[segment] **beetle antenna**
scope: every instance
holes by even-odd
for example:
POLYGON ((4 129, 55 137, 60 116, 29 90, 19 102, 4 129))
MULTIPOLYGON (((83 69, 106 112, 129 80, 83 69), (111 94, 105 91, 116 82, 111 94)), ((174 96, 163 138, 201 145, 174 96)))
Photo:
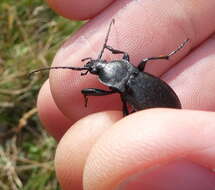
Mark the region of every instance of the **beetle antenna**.
POLYGON ((102 59, 100 58, 102 57, 105 47, 106 49, 107 43, 111 29, 111 26, 115 23, 115 19, 112 19, 111 23, 110 23, 105 39, 105 43, 104 41, 103 47, 98 57, 98 59, 102 59))
POLYGON ((58 67, 51 67, 43 68, 36 70, 33 71, 29 73, 29 77, 30 76, 35 73, 38 72, 49 70, 56 69, 67 69, 80 71, 85 70, 89 71, 88 70, 90 69, 87 67, 74 67, 64 66, 60 66, 58 67))
POLYGON ((177 49, 171 52, 168 56, 169 57, 175 54, 185 46, 187 42, 191 41, 190 40, 188 37, 183 43, 179 45, 177 49))

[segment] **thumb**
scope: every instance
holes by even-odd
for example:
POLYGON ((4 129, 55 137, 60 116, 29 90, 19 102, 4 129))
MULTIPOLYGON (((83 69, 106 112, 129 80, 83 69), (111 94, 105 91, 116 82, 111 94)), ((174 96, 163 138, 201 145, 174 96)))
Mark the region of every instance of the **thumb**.
POLYGON ((118 122, 105 133, 101 137, 94 146, 91 151, 87 160, 84 173, 84 189, 89 190, 97 189, 108 190, 116 188, 119 183, 118 189, 124 189, 165 190, 174 189, 205 190, 215 188, 215 175, 211 172, 215 164, 214 160, 215 156, 214 142, 215 136, 215 114, 211 112, 194 111, 186 110, 160 109, 150 109, 152 110, 143 111, 132 114, 118 122), (138 187, 133 182, 132 179, 142 179, 138 187), (173 164, 173 161, 183 158, 191 162, 179 161, 173 164), (172 176, 176 176, 175 183, 171 183, 173 180, 172 176), (181 179, 179 175, 187 176, 181 179), (156 181, 153 181, 153 177, 156 177, 156 181), (190 163, 194 161, 197 165, 190 163), (187 173, 187 169, 192 170, 187 173), (138 175, 140 178, 133 177, 138 175), (147 173, 150 175, 145 175, 147 173))

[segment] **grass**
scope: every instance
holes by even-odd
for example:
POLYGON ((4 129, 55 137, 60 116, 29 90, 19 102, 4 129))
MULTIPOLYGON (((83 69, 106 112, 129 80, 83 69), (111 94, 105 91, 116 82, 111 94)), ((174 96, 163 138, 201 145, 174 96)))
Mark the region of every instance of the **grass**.
POLYGON ((5 190, 56 190, 60 189, 56 180, 53 163, 54 155, 56 144, 53 138, 48 135, 42 128, 37 116, 36 103, 36 98, 39 90, 42 84, 48 76, 47 73, 40 73, 31 77, 30 81, 26 74, 35 69, 50 65, 55 53, 64 40, 75 30, 81 26, 82 22, 73 22, 60 17, 50 10, 46 4, 41 0, 21 0, 17 1, 11 0, 1 0, 0 5, 0 144, 0 189, 5 190))

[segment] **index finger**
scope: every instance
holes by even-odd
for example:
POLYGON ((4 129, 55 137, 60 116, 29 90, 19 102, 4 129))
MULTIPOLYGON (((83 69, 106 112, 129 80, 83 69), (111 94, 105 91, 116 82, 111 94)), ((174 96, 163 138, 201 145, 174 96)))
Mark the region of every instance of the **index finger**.
MULTIPOLYGON (((86 57, 97 57, 102 46, 107 28, 111 18, 115 18, 116 22, 111 32, 108 44, 118 49, 128 52, 131 56, 131 63, 136 64, 143 58, 168 53, 174 49, 183 41, 187 38, 191 38, 192 43, 190 44, 194 47, 203 41, 214 31, 215 23, 209 22, 215 15, 213 8, 215 4, 213 0, 207 1, 207 5, 203 0, 196 1, 184 0, 179 3, 176 1, 123 1, 119 0, 114 3, 101 14, 96 17, 86 25, 75 35, 62 46, 55 58, 53 66, 79 66, 82 64, 80 60, 86 57)), ((80 72, 70 71, 53 71, 50 76, 51 90, 56 103, 63 113, 68 116, 71 120, 76 120, 90 113, 110 109, 121 109, 121 103, 114 103, 119 101, 117 96, 111 96, 105 97, 105 102, 103 97, 90 98, 89 105, 86 110, 83 105, 83 98, 80 92, 83 88, 103 88, 96 77, 89 75, 86 77, 80 77, 80 72)), ((179 59, 186 55, 188 48, 176 54, 172 62, 153 64, 147 65, 147 70, 157 75, 164 72, 179 59)), ((106 58, 113 55, 108 54, 104 57, 106 58)))

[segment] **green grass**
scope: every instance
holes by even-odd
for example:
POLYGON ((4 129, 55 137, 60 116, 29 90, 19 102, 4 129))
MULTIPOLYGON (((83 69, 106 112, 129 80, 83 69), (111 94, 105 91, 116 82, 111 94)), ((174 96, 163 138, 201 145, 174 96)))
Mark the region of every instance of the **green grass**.
POLYGON ((56 180, 53 163, 54 155, 56 144, 53 138, 48 135, 42 128, 37 116, 35 107, 37 94, 42 84, 48 76, 47 73, 41 73, 34 75, 29 79, 26 74, 35 69, 50 65, 55 53, 64 40, 75 30, 81 26, 82 22, 73 22, 60 17, 50 10, 46 4, 41 0, 1 0, 0 3, 0 144, 0 189, 5 190, 55 190, 60 189, 56 180))

